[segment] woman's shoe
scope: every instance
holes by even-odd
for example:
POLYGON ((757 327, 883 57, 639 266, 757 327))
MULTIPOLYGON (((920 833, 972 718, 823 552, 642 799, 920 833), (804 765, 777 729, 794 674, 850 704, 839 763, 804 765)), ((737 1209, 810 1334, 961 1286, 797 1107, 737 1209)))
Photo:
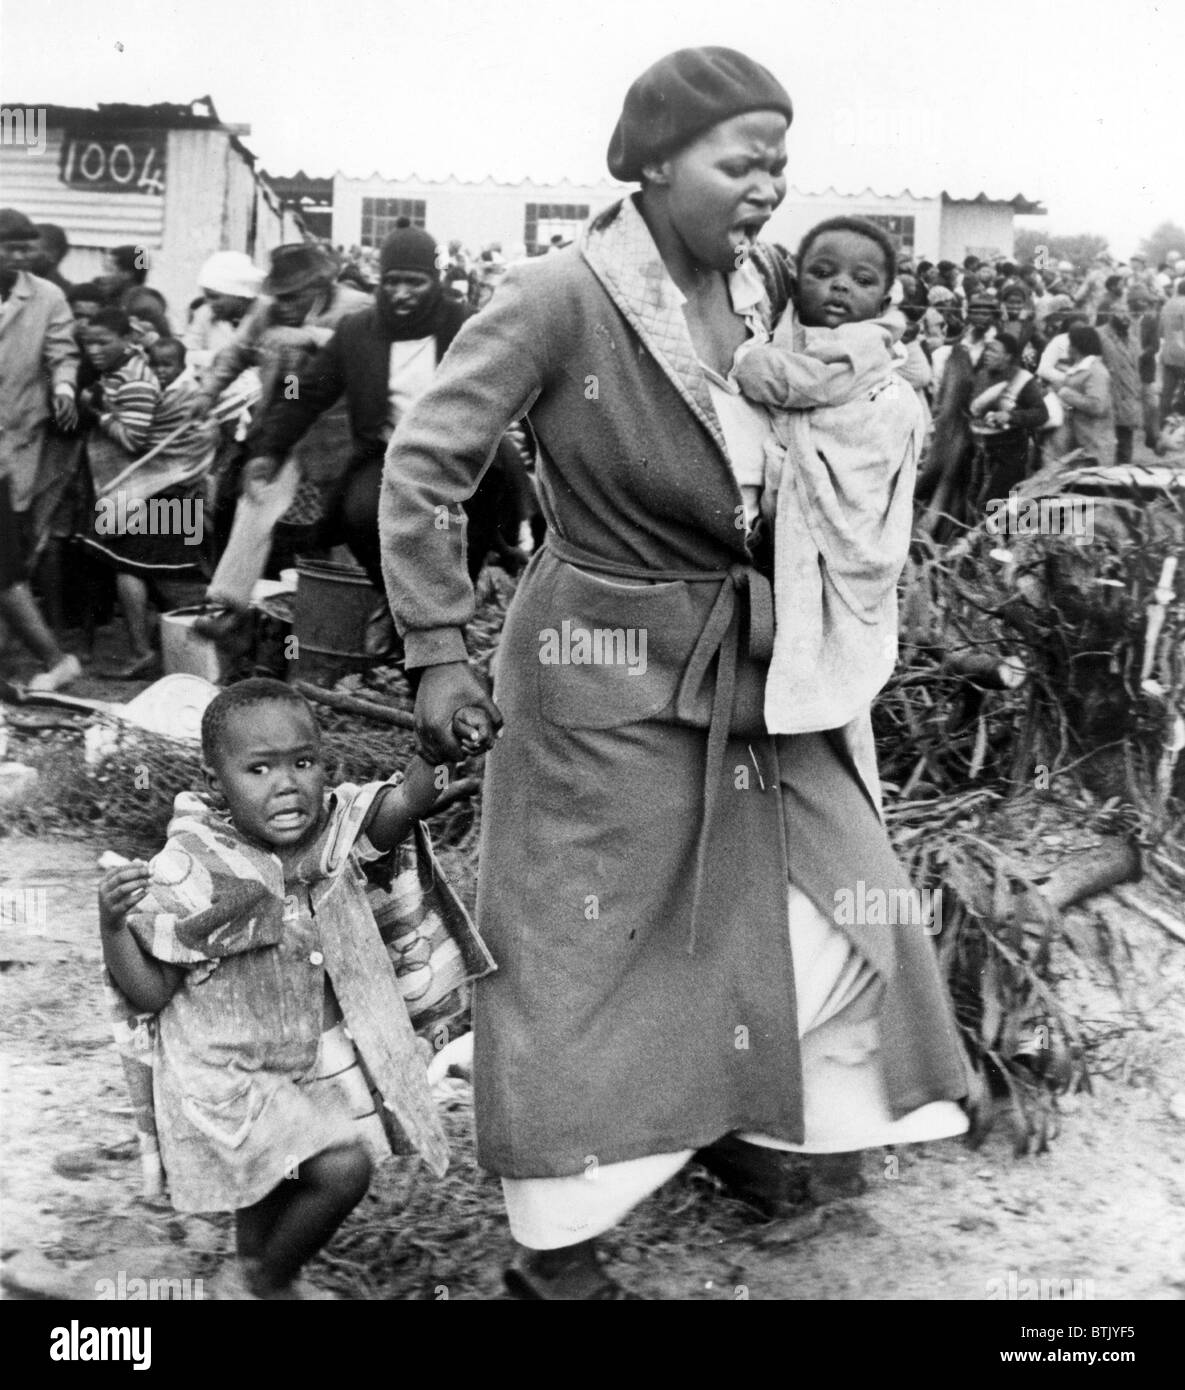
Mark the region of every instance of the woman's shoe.
POLYGON ((769 1221, 800 1215, 811 1205, 810 1174, 806 1160, 800 1155, 745 1142, 730 1134, 696 1152, 695 1159, 723 1183, 729 1194, 751 1207, 769 1221))
POLYGON ((643 1301, 642 1296, 629 1292, 607 1274, 601 1265, 595 1239, 552 1250, 536 1251, 520 1247, 520 1260, 504 1272, 504 1282, 512 1298, 523 1301, 643 1301))
POLYGON ((82 677, 83 671, 82 665, 74 655, 66 655, 47 671, 37 674, 28 681, 27 690, 35 692, 54 692, 82 677))
POLYGON ((811 1200, 819 1205, 834 1201, 861 1196, 867 1192, 868 1185, 862 1171, 862 1151, 856 1150, 807 1156, 808 1192, 811 1200))

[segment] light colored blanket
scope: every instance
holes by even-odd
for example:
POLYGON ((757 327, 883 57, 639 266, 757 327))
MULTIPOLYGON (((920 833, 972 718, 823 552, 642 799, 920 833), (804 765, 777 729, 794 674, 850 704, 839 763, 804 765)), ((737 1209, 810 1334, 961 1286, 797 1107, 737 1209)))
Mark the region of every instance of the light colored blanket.
POLYGON ((914 389, 900 376, 905 354, 893 346, 901 327, 897 317, 827 328, 805 328, 786 314, 768 344, 757 344, 740 355, 734 373, 745 394, 771 407, 775 437, 767 447, 765 508, 774 516, 775 639, 765 696, 765 722, 772 733, 799 733, 835 728, 860 715, 888 680, 897 659, 897 583, 908 552, 917 461, 926 423, 914 389))

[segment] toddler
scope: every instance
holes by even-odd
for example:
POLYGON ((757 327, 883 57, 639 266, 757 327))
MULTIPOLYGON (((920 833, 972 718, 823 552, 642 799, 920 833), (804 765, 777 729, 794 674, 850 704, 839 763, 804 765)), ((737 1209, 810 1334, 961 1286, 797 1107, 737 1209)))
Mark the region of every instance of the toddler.
MULTIPOLYGON (((320 733, 310 705, 290 686, 255 678, 220 691, 202 717, 202 754, 210 798, 179 795, 165 848, 152 860, 112 868, 99 883, 99 913, 104 959, 114 984, 134 1009, 156 1015, 152 1045, 152 1106, 171 1200, 182 1211, 235 1210, 238 1260, 217 1282, 221 1297, 283 1299, 318 1296, 297 1277, 367 1191, 375 1157, 417 1150, 438 1176, 447 1168, 447 1147, 408 1014, 366 895, 361 867, 391 854, 419 820, 452 801, 439 770, 413 756, 400 780, 327 791, 320 733)), ((481 710, 459 712, 458 737, 481 740, 489 733, 481 710)))
POLYGON ((733 371, 743 395, 772 409, 773 434, 760 461, 738 475, 747 515, 758 510, 774 534, 775 641, 766 687, 765 716, 770 733, 808 732, 838 727, 861 713, 888 679, 896 659, 896 584, 908 553, 916 463, 925 431, 925 416, 914 389, 924 368, 916 343, 908 351, 899 343, 905 320, 889 306, 897 265, 893 243, 879 227, 862 219, 842 217, 824 221, 806 233, 798 253, 794 313, 786 312, 768 342, 755 342, 740 351, 733 371))

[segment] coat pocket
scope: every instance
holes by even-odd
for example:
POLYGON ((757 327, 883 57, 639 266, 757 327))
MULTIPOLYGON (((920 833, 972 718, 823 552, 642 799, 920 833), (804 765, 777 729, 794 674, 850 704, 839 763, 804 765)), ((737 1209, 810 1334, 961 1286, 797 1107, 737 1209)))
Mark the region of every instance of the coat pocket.
POLYGON ((183 1096, 181 1107, 186 1118, 207 1137, 222 1147, 236 1149, 241 1146, 262 1112, 266 1102, 266 1094, 249 1078, 241 1085, 225 1094, 200 1096, 191 1094, 183 1096))
POLYGON ((710 587, 677 581, 650 583, 605 578, 565 564, 560 566, 546 605, 547 624, 538 630, 539 689, 541 714, 550 722, 566 728, 610 728, 650 719, 673 704, 678 686, 705 618, 689 590, 710 587))

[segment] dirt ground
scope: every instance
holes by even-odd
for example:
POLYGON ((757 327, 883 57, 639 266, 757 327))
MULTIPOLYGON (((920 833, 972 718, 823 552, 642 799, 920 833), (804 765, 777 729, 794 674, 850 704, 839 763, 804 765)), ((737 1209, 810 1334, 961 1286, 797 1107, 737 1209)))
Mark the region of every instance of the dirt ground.
MULTIPOLYGON (((1044 1156, 1015 1158, 1006 1124, 999 1124, 979 1152, 954 1141, 866 1156, 867 1196, 826 1205, 792 1221, 762 1224, 720 1194, 702 1172, 690 1169, 634 1214, 607 1246, 615 1270, 628 1285, 656 1299, 985 1299, 1026 1294, 1025 1280, 1081 1281, 1052 1286, 1087 1298, 1180 1299, 1185 1289, 1185 945, 1111 897, 1095 903, 1127 950, 1118 967, 1123 999, 1101 963, 1059 949, 1060 993, 1094 1021, 1126 1025, 1100 1051, 1092 1092, 1059 1099, 1059 1133, 1044 1156)), ((0 936, 0 1035, 3 1045, 0 1139, 0 1245, 7 1299, 55 1289, 74 1298, 94 1297, 99 1279, 125 1277, 209 1278, 230 1249, 228 1219, 183 1216, 141 1198, 130 1114, 103 1007, 94 899, 97 840, 0 838, 0 889, 45 888, 45 925, 9 921, 0 936)), ((313 1272, 322 1282, 354 1298, 496 1298, 508 1250, 496 1181, 474 1168, 468 1087, 452 1080, 448 1120, 455 1167, 442 1185, 402 1161, 390 1165, 313 1272)))

